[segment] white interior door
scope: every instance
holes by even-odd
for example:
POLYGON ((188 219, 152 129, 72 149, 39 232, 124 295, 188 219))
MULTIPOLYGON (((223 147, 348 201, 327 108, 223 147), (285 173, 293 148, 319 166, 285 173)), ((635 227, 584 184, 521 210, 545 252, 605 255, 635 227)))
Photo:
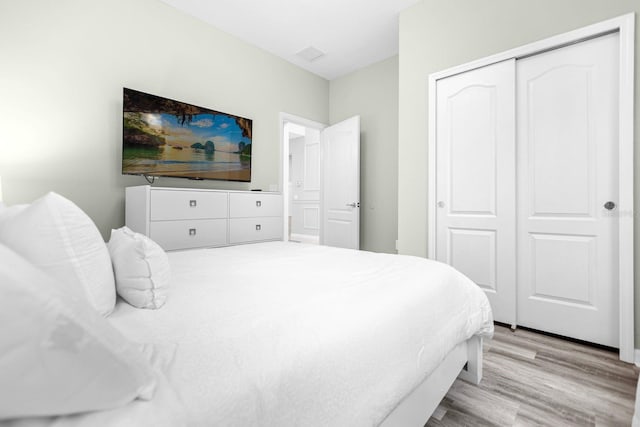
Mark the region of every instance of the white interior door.
POLYGON ((518 324, 610 346, 618 347, 617 211, 608 202, 618 204, 617 161, 618 157, 618 34, 616 33, 540 54, 518 61, 517 68, 518 152, 518 324))
POLYGON ((515 60, 501 62, 437 81, 436 190, 436 258, 455 267, 484 289, 491 304, 495 320, 514 325, 516 320, 515 222, 515 60))
POLYGON ((322 213, 321 244, 332 246, 355 249, 359 249, 359 221, 360 203, 359 199, 360 177, 360 116, 356 116, 323 129, 321 138, 322 146, 322 213))

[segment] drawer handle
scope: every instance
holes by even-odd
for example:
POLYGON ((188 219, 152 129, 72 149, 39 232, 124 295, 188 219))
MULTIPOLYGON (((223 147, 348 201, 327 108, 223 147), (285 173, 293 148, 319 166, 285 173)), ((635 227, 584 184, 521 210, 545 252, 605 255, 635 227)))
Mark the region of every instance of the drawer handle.
POLYGON ((195 236, 196 234, 196 228, 190 228, 189 231, 189 236, 195 236))
POLYGON ((261 207, 261 201, 257 200, 259 201, 256 201, 256 207, 261 207))
POLYGON ((197 207, 197 200, 190 200, 189 202, 189 206, 192 207, 197 207))
POLYGON ((256 224, 255 229, 257 230, 255 231, 259 231, 261 230, 261 226, 260 224, 256 224))

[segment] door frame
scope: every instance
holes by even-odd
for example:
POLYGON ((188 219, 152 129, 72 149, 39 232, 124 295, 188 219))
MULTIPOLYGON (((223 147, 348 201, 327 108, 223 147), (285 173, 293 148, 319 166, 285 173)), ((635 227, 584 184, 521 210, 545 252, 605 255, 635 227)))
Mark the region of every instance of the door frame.
POLYGON ((630 13, 487 57, 431 74, 428 78, 428 129, 428 159, 427 256, 435 260, 436 238, 436 86, 438 80, 505 60, 522 58, 613 32, 619 32, 619 152, 618 156, 619 206, 618 226, 619 230, 618 260, 619 286, 619 356, 622 361, 633 363, 635 359, 634 334, 634 188, 633 180, 634 172, 634 72, 635 34, 635 13, 630 13))
MULTIPOLYGON (((286 134, 285 131, 285 124, 290 123, 309 128, 317 129, 321 131, 329 125, 284 112, 279 112, 279 118, 280 144, 281 161, 279 175, 279 182, 280 188, 283 198, 283 241, 288 241, 289 237, 289 223, 288 219, 289 215, 289 188, 288 184, 290 172, 289 169, 289 140, 285 141, 286 134)), ((320 200, 320 227, 322 227, 322 217, 323 201, 321 195, 320 200)), ((322 244, 322 233, 320 229, 320 241, 322 244)))

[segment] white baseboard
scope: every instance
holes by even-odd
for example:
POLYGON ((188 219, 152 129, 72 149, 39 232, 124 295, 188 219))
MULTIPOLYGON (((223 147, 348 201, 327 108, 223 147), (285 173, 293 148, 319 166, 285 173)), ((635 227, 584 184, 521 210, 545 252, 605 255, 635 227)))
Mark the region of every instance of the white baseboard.
POLYGON ((634 354, 634 364, 639 367, 640 367, 640 349, 635 349, 634 354))

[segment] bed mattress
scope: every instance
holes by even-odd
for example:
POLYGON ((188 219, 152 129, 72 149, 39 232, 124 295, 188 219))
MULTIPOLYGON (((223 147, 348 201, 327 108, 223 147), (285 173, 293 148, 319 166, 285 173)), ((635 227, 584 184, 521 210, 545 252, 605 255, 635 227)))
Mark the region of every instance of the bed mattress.
MULTIPOLYGON (((113 425, 133 425, 150 414, 158 416, 171 426, 181 417, 186 425, 218 426, 373 426, 379 424, 405 396, 435 369, 453 347, 474 335, 491 336, 493 328, 490 306, 482 290, 459 272, 444 264, 416 257, 381 254, 286 242, 256 244, 168 253, 173 275, 167 304, 159 310, 137 309, 120 300, 109 320, 132 340, 155 348, 165 361, 162 368, 166 381, 158 398, 148 402, 134 402, 127 407, 109 412, 111 420, 132 421, 113 425), (131 408, 138 408, 139 415, 131 415, 131 408)), ((58 418, 56 425, 81 424, 82 416, 58 418)))

